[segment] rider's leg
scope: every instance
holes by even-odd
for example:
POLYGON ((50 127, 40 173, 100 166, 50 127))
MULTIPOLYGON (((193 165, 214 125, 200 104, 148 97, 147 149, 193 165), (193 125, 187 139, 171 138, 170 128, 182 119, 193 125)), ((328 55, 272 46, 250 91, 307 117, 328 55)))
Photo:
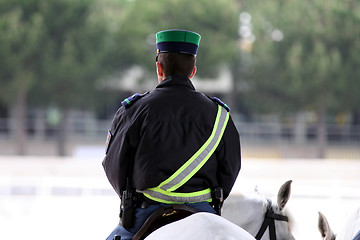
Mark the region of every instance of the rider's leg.
POLYGON ((108 237, 106 240, 113 240, 114 236, 116 235, 121 236, 121 240, 131 240, 136 233, 141 227, 149 216, 160 207, 164 206, 165 205, 153 204, 155 205, 150 205, 146 208, 136 208, 135 213, 135 218, 134 225, 131 229, 126 229, 119 224, 118 225, 108 237))
POLYGON ((353 240, 360 240, 360 229, 359 232, 354 236, 353 240))
MULTIPOLYGON (((148 205, 147 208, 136 208, 135 215, 135 220, 134 225, 132 228, 128 229, 123 228, 120 224, 116 227, 106 240, 113 240, 114 236, 116 235, 121 236, 121 240, 131 240, 132 238, 141 227, 149 216, 155 211, 161 207, 168 206, 170 206, 166 204, 155 204, 151 205, 148 205)), ((215 213, 215 211, 210 205, 208 202, 203 202, 199 203, 187 203, 184 205, 190 206, 202 212, 206 212, 215 213)))
POLYGON ((121 240, 131 240, 134 234, 128 231, 119 224, 106 239, 107 240, 113 240, 115 236, 121 236, 121 240))

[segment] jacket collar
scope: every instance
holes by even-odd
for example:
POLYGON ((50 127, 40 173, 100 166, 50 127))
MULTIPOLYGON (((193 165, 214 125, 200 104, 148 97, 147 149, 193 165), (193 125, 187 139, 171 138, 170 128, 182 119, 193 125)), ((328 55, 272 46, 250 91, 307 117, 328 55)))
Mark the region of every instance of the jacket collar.
POLYGON ((191 88, 192 90, 196 90, 195 89, 190 79, 184 76, 176 75, 171 75, 162 81, 156 88, 172 87, 173 86, 180 87, 184 87, 191 88))

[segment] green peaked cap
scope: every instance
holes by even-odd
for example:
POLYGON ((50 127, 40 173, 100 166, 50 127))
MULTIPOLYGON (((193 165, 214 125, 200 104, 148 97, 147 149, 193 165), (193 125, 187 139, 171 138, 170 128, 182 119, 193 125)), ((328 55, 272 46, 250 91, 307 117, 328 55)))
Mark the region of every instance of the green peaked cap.
POLYGON ((201 37, 198 33, 190 31, 184 30, 172 29, 174 30, 167 30, 161 31, 156 34, 156 44, 158 53, 163 52, 177 52, 189 54, 196 55, 199 45, 201 37))

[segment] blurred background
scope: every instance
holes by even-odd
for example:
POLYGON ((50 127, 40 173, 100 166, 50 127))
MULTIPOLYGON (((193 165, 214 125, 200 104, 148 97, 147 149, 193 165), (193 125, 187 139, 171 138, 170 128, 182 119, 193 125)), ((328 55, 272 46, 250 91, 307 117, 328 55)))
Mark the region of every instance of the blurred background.
POLYGON ((0 239, 19 239, 23 235, 30 239, 70 239, 84 237, 88 239, 106 238, 116 224, 119 201, 103 173, 101 162, 104 155, 105 138, 112 119, 122 100, 136 92, 150 91, 156 86, 155 57, 155 32, 165 29, 185 29, 199 32, 202 37, 197 58, 198 71, 193 83, 197 90, 220 98, 230 106, 233 118, 241 137, 243 166, 234 192, 256 185, 263 187, 266 195, 275 196, 282 183, 289 179, 294 179, 294 217, 298 223, 297 239, 321 239, 316 227, 317 211, 323 211, 339 230, 349 213, 360 204, 360 57, 360 2, 356 0, 314 0, 294 1, 272 0, 180 0, 0 0, 0 226, 6 226, 0 232, 0 239))

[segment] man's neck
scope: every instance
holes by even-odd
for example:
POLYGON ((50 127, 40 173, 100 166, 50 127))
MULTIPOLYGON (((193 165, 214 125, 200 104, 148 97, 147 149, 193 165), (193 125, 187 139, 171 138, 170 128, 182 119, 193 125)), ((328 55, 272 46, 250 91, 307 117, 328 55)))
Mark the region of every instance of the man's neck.
POLYGON ((159 76, 158 74, 158 82, 159 84, 164 80, 168 77, 163 75, 164 76, 159 76))

